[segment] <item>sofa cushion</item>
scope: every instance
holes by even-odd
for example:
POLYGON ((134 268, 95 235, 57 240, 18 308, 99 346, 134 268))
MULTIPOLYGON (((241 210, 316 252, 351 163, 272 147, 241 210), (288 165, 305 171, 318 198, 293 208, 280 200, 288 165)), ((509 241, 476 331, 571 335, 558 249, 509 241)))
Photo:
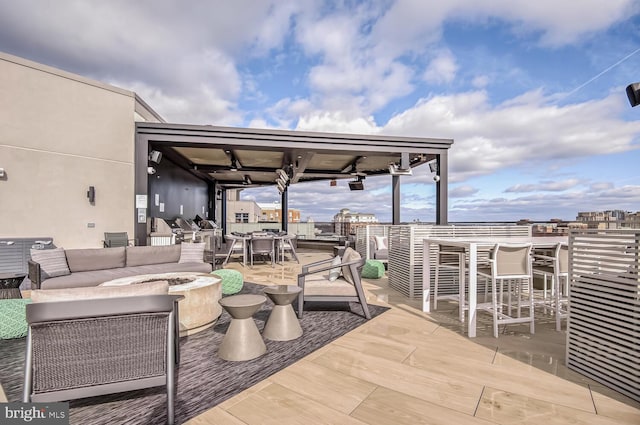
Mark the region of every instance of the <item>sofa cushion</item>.
POLYGON ((39 263, 41 272, 44 279, 53 277, 69 275, 71 272, 67 260, 66 254, 64 248, 57 248, 53 249, 31 249, 30 251, 31 259, 35 262, 39 263))
POLYGON ((181 252, 180 256, 179 263, 191 263, 204 262, 204 256, 205 243, 181 243, 181 252))
POLYGON ((95 286, 108 281, 124 277, 143 274, 165 273, 172 272, 192 272, 209 273, 213 270, 211 264, 207 263, 186 263, 180 264, 176 262, 172 263, 146 265, 131 267, 126 267, 102 270, 90 271, 73 273, 69 275, 48 279, 42 283, 41 288, 47 290, 52 289, 86 287, 95 286))
POLYGON ((41 290, 35 290, 31 291, 31 299, 34 303, 39 302, 50 302, 65 301, 83 299, 108 298, 147 295, 162 295, 168 293, 169 286, 167 281, 157 281, 138 285, 116 286, 102 286, 41 290))
POLYGON ((210 263, 199 262, 201 263, 172 263, 147 265, 132 267, 128 267, 123 270, 127 270, 128 274, 127 275, 155 274, 159 273, 182 272, 211 273, 212 267, 210 263))
POLYGON ((169 245, 167 246, 131 246, 126 248, 126 267, 167 263, 176 263, 180 260, 181 245, 169 245))
MULTIPOLYGON (((359 253, 351 248, 346 248, 345 252, 342 259, 342 263, 348 263, 362 259, 359 253)), ((351 284, 355 283, 354 277, 352 275, 351 271, 350 266, 342 266, 342 274, 345 280, 351 284)))
POLYGON ((67 260, 71 273, 109 269, 124 267, 125 263, 125 247, 118 247, 116 248, 104 248, 82 249, 70 249, 66 251, 67 260))
POLYGON ((358 296, 354 285, 343 279, 338 279, 334 281, 329 281, 326 276, 316 275, 310 275, 305 278, 304 293, 305 297, 308 296, 358 296))

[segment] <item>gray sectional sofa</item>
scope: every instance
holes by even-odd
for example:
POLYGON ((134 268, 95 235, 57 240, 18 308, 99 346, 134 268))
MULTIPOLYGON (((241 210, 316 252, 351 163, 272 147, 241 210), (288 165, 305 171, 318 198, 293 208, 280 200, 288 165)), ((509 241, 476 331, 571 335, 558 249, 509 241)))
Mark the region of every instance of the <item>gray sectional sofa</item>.
POLYGON ((48 277, 46 272, 36 260, 29 260, 29 278, 32 284, 32 289, 53 289, 96 286, 107 281, 123 277, 145 274, 176 272, 193 272, 208 273, 212 271, 212 264, 204 262, 204 256, 199 256, 202 262, 190 255, 185 255, 182 251, 183 246, 193 252, 196 244, 183 244, 163 246, 133 246, 113 248, 72 249, 64 250, 64 254, 57 253, 63 263, 65 256, 68 270, 61 273, 56 272, 54 277, 48 277))

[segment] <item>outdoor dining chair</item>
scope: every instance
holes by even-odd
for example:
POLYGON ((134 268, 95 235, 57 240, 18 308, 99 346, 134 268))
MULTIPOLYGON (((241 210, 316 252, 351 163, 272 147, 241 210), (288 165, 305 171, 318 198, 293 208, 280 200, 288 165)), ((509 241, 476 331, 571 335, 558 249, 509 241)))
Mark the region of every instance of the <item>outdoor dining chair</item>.
POLYGON ((246 247, 248 237, 244 235, 227 234, 225 237, 226 243, 228 247, 226 256, 222 264, 224 268, 229 261, 232 255, 241 255, 243 267, 246 261, 245 255, 246 256, 247 245, 246 247))
POLYGON ((436 311, 438 307, 438 301, 452 301, 458 303, 459 309, 459 318, 462 323, 464 320, 464 311, 468 309, 466 302, 464 283, 465 263, 465 253, 464 249, 455 247, 446 247, 440 246, 436 254, 438 258, 436 262, 434 277, 433 307, 436 311), (441 285, 443 278, 446 284, 442 288, 441 285))
POLYGON ((253 266, 254 256, 259 255, 264 257, 268 255, 270 258, 272 267, 274 267, 276 254, 275 249, 275 237, 267 233, 253 233, 249 242, 249 248, 251 260, 251 266, 253 266))
POLYGON ((489 267, 478 267, 478 275, 489 279, 492 301, 483 303, 477 305, 477 310, 485 310, 493 315, 493 336, 498 338, 498 325, 503 324, 530 323, 530 334, 535 333, 534 314, 534 298, 532 280, 531 251, 533 246, 529 243, 523 244, 495 244, 490 254, 489 267), (517 313, 515 317, 511 315, 513 310, 512 300, 515 296, 517 302, 516 309, 517 313), (528 309, 528 316, 522 316, 522 308, 528 309), (523 296, 527 297, 527 304, 523 305, 523 296))
POLYGON ((543 277, 543 297, 541 302, 545 311, 550 310, 555 313, 556 327, 557 332, 561 330, 561 319, 568 316, 567 310, 569 286, 568 282, 569 268, 568 244, 559 243, 553 250, 551 256, 547 255, 534 255, 533 270, 533 276, 538 275, 543 277), (550 279, 550 291, 548 291, 548 279, 550 279))
POLYGON ((134 240, 128 238, 128 232, 104 232, 104 236, 103 245, 106 248, 123 247, 130 246, 134 245, 134 240))
POLYGON ((282 262, 284 262, 284 257, 286 252, 290 252, 291 256, 294 258, 297 263, 300 263, 296 251, 295 247, 295 243, 296 235, 286 234, 278 237, 278 246, 281 257, 282 262))

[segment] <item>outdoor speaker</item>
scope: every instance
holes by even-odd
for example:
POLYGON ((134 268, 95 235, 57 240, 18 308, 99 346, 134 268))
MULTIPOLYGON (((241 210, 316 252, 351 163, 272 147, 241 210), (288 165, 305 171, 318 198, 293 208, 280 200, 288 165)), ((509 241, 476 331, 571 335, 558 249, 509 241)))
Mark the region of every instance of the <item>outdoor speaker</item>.
POLYGON ((634 83, 627 86, 626 90, 629 101, 632 107, 634 107, 640 104, 640 82, 638 83, 634 83))
POLYGON ((350 190, 364 190, 364 186, 362 181, 358 180, 359 181, 351 181, 348 183, 349 185, 350 190))

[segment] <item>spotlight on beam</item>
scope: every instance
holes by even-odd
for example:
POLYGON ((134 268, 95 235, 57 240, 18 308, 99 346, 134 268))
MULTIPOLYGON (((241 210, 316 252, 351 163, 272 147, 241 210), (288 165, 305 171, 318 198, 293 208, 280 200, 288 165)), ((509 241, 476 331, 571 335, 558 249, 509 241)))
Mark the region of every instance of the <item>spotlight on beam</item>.
POLYGON ((148 157, 149 161, 159 164, 162 158, 162 152, 153 150, 149 153, 148 157))
POLYGON ((282 182, 286 184, 289 180, 289 175, 282 169, 277 169, 276 172, 281 180, 282 182))
POLYGON ((278 189, 281 194, 285 192, 287 188, 285 184, 284 184, 278 179, 276 182, 278 189))

